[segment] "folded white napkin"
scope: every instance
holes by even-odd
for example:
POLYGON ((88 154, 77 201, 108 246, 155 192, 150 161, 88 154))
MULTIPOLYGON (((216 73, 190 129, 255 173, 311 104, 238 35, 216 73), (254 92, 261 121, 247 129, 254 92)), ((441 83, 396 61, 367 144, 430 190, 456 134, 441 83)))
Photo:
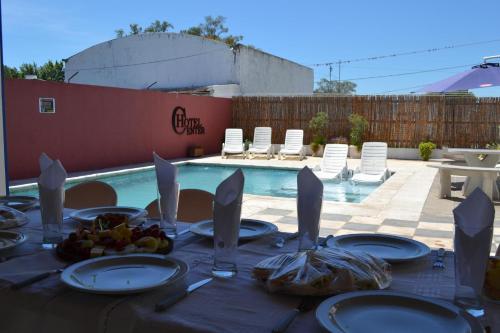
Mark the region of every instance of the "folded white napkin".
POLYGON ((179 185, 176 180, 177 178, 177 167, 168 161, 163 159, 155 153, 153 153, 157 182, 158 190, 160 197, 159 199, 161 212, 166 214, 171 219, 175 220, 176 216, 178 203, 179 185))
POLYGON ((233 246, 237 246, 239 235, 239 230, 241 218, 241 212, 244 183, 244 176, 241 169, 237 169, 231 176, 226 179, 217 187, 214 202, 214 240, 215 244, 222 248, 227 248, 233 246))
POLYGON ((453 210, 455 225, 454 246, 456 262, 456 275, 457 283, 471 287, 478 293, 481 291, 492 242, 494 217, 495 213, 494 205, 487 195, 480 188, 476 188, 464 201, 453 210))
POLYGON ((42 152, 42 153, 39 158, 40 171, 42 172, 46 169, 51 165, 52 165, 53 161, 45 152, 42 152))
POLYGON ((42 221, 45 223, 62 223, 62 215, 64 204, 64 186, 67 174, 64 168, 59 160, 56 160, 46 167, 42 172, 38 179, 38 183, 40 206, 42 217, 42 221))
POLYGON ((297 180, 297 188, 298 192, 297 201, 297 209, 299 229, 299 250, 311 249, 316 247, 319 234, 321 212, 323 197, 323 183, 314 174, 310 168, 305 167, 298 173, 297 180))

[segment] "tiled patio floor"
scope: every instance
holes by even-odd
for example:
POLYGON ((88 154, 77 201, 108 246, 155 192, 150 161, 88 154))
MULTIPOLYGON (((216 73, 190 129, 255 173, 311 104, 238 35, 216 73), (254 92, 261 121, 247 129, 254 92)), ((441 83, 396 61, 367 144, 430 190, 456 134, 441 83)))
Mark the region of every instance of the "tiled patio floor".
MULTIPOLYGON (((336 235, 372 232, 385 233, 406 236, 423 242, 433 248, 441 247, 452 249, 453 231, 453 219, 452 210, 463 200, 460 191, 452 191, 452 199, 438 199, 439 185, 437 177, 437 169, 426 167, 434 162, 429 162, 402 160, 388 160, 388 166, 395 174, 361 203, 345 203, 325 201, 323 205, 320 235, 325 236, 331 234, 336 235)), ((260 219, 275 223, 282 231, 297 231, 296 201, 292 198, 284 198, 249 195, 244 195, 243 216, 250 218, 260 219)), ((246 160, 231 158, 222 160, 218 157, 209 157, 192 161, 196 163, 206 163, 251 165, 299 168, 305 165, 312 166, 319 164, 320 159, 310 157, 305 161, 291 160, 280 161, 276 159, 268 160, 246 160)), ((500 215, 495 222, 493 252, 500 242, 500 215)), ((359 165, 359 160, 348 160, 348 166, 352 169, 359 165)), ((495 206, 499 207, 500 203, 495 206)))

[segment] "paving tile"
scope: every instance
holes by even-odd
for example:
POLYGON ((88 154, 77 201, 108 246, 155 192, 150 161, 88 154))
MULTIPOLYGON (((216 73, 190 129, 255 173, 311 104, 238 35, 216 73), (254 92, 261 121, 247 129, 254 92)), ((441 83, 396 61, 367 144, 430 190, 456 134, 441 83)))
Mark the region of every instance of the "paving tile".
POLYGON ((442 223, 434 223, 422 221, 418 223, 418 227, 417 228, 418 230, 422 229, 431 230, 436 230, 453 232, 454 230, 454 224, 452 223, 446 223, 448 224, 442 223))
POLYGON ((329 235, 335 235, 338 231, 338 229, 332 228, 321 228, 320 233, 320 237, 325 237, 329 235))
POLYGON ((321 223, 321 229, 327 228, 331 228, 340 229, 347 223, 343 221, 338 221, 322 220, 321 223))
POLYGON ((284 216, 275 221, 274 223, 278 223, 292 225, 298 226, 298 222, 296 218, 295 218, 284 216))
POLYGON ((418 222, 416 221, 412 221, 393 219, 385 219, 382 223, 382 225, 392 226, 401 227, 407 227, 416 228, 418 224, 418 222))
POLYGON ((383 219, 377 217, 365 216, 353 216, 350 220, 349 222, 352 223, 354 223, 369 224, 374 225, 381 225, 383 221, 383 219))
POLYGON ((403 236, 411 237, 413 236, 415 232, 415 228, 403 227, 391 226, 383 225, 378 228, 377 232, 379 233, 383 233, 396 235, 403 236))
POLYGON ((378 225, 368 224, 356 223, 348 222, 341 228, 344 230, 353 230, 369 232, 375 232, 379 227, 378 225))
POLYGON ((429 237, 438 238, 445 238, 449 239, 453 238, 453 233, 452 231, 434 230, 423 229, 417 228, 414 235, 417 236, 429 237))
POLYGON ((351 215, 337 214, 328 213, 324 213, 321 215, 321 219, 324 220, 328 220, 341 221, 348 222, 352 217, 351 215))
POLYGON ((453 241, 450 239, 444 239, 427 237, 419 236, 414 236, 413 239, 421 242, 429 246, 429 247, 434 249, 439 248, 443 248, 448 250, 452 250, 453 248, 453 241))
POLYGON ((267 208, 260 212, 260 214, 267 215, 272 215, 285 216, 294 212, 291 210, 280 209, 274 208, 267 208))
POLYGON ((360 230, 355 230, 339 229, 335 234, 335 236, 339 236, 349 234, 355 234, 366 233, 366 231, 360 230))

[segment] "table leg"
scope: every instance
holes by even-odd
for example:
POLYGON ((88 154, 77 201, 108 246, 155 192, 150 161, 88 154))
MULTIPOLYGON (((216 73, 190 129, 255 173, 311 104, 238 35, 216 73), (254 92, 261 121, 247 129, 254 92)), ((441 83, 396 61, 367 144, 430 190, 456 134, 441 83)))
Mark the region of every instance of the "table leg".
POLYGON ((482 181, 483 181, 482 185, 482 189, 487 196, 492 200, 493 200, 494 191, 494 187, 496 187, 496 174, 490 173, 485 171, 482 175, 482 181))
POLYGON ((440 194, 441 198, 451 197, 451 172, 448 170, 441 169, 440 172, 440 194))
MULTIPOLYGON (((478 154, 465 153, 464 157, 468 166, 477 167, 494 168, 500 159, 500 155, 494 154, 487 155, 483 160, 478 160, 478 154)), ((483 181, 484 177, 480 174, 476 175, 470 176, 467 177, 463 187, 463 195, 466 197, 471 194, 473 190, 477 187, 483 187, 483 181)), ((493 198, 500 198, 498 187, 496 185, 496 178, 494 178, 492 188, 493 198)))

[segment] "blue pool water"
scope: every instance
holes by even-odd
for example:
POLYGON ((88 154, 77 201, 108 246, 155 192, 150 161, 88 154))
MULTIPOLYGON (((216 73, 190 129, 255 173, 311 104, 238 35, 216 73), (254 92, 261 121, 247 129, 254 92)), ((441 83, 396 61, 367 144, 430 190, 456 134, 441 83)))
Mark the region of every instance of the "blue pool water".
MULTIPOLYGON (((244 192, 250 194, 281 197, 296 197, 296 177, 298 171, 292 170, 244 167, 242 169, 245 176, 245 183, 244 192)), ((155 171, 152 169, 143 171, 103 177, 98 179, 111 185, 118 192, 118 204, 127 206, 144 207, 157 196, 155 171)), ((218 184, 234 172, 238 167, 224 166, 208 166, 188 164, 179 166, 179 175, 178 180, 182 189, 191 188, 202 189, 214 193, 218 184)), ((324 181, 324 199, 329 201, 352 202, 359 202, 369 195, 377 186, 357 185, 351 185, 348 181, 338 182, 324 181)), ((37 188, 10 191, 12 195, 31 195, 38 196, 37 188)), ((67 187, 72 187, 76 183, 69 183, 67 187)))

